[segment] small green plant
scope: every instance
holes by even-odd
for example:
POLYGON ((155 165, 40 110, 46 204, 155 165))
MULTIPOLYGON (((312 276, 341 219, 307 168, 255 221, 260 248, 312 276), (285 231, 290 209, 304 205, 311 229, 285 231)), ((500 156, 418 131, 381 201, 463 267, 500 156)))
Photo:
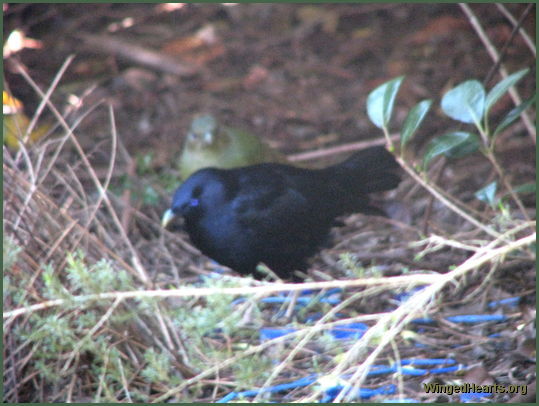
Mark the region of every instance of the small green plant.
MULTIPOLYGON (((500 133, 514 122, 524 110, 533 104, 535 97, 530 98, 507 113, 493 129, 489 114, 491 109, 508 91, 510 87, 514 85, 528 73, 530 69, 523 69, 509 76, 498 83, 487 93, 482 84, 476 80, 465 81, 449 91, 441 99, 441 109, 448 117, 465 124, 472 124, 477 131, 450 131, 431 140, 423 157, 422 171, 425 172, 435 157, 444 156, 451 159, 460 158, 479 151, 491 162, 507 191, 504 197, 511 196, 517 203, 521 211, 525 212, 516 194, 521 193, 528 193, 536 191, 534 185, 525 184, 514 187, 508 183, 496 159, 494 152, 496 138, 500 133)), ((367 108, 368 116, 375 125, 383 130, 385 136, 389 140, 389 125, 397 93, 404 78, 402 76, 382 84, 371 92, 367 99, 367 108)), ((432 100, 423 100, 410 111, 401 129, 401 156, 410 141, 425 118, 432 104, 432 100)), ((498 187, 498 181, 494 181, 477 191, 475 197, 493 207, 503 208, 500 200, 495 197, 498 187)))
POLYGON ((155 162, 154 153, 151 152, 137 155, 135 159, 136 167, 135 166, 136 176, 127 175, 123 175, 109 188, 115 195, 120 196, 127 190, 130 194, 130 200, 133 205, 156 206, 162 201, 159 189, 162 188, 168 194, 172 193, 178 186, 180 177, 178 172, 161 171, 155 168, 155 162))
POLYGON ((3 300, 5 305, 7 297, 11 297, 16 304, 20 304, 24 296, 24 292, 22 292, 14 286, 13 287, 12 279, 7 271, 10 270, 17 261, 20 253, 22 249, 10 236, 4 235, 3 242, 3 300))
POLYGON ((523 111, 533 103, 534 97, 528 100, 507 113, 492 132, 489 114, 491 108, 500 98, 506 94, 509 88, 517 83, 530 69, 523 69, 509 76, 497 84, 487 93, 481 83, 476 80, 465 81, 447 92, 442 98, 441 107, 444 113, 451 118, 462 123, 474 125, 479 135, 473 132, 463 131, 450 132, 433 140, 430 145, 424 158, 424 165, 427 166, 434 157, 442 154, 450 158, 458 158, 475 152, 479 149, 487 156, 492 153, 497 135, 515 121, 523 111))
POLYGON ((269 376, 274 366, 270 358, 262 354, 254 354, 254 355, 240 359, 231 366, 235 377, 244 389, 255 387, 262 384, 269 376))
POLYGON ((3 243, 3 271, 4 273, 12 267, 16 262, 22 249, 10 236, 4 234, 3 243))
MULTIPOLYGON (((218 330, 227 335, 231 334, 238 329, 242 315, 236 312, 231 312, 232 304, 235 298, 229 295, 214 294, 206 297, 201 305, 195 305, 187 310, 178 308, 175 322, 194 337, 201 338, 218 330)), ((227 287, 238 286, 227 279, 209 278, 204 278, 201 286, 218 289, 227 287)))
POLYGON ((355 278, 362 278, 366 277, 366 270, 357 259, 357 256, 352 253, 345 252, 340 255, 338 263, 342 268, 346 270, 347 274, 355 278))
POLYGON ((180 383, 180 379, 178 376, 174 376, 170 355, 163 352, 159 353, 153 348, 148 348, 144 354, 144 358, 147 363, 146 367, 143 369, 142 374, 150 382, 162 382, 168 385, 176 385, 180 383))
MULTIPOLYGON (((80 365, 81 357, 92 360, 86 378, 88 383, 92 382, 97 388, 100 376, 107 375, 101 382, 104 387, 103 398, 115 399, 113 394, 124 387, 125 376, 134 376, 134 373, 122 359, 121 352, 117 350, 118 340, 111 331, 120 328, 126 322, 132 323, 135 315, 119 305, 109 318, 104 316, 110 308, 111 301, 87 302, 83 305, 76 300, 76 296, 102 293, 117 290, 130 290, 134 288, 134 284, 128 273, 113 266, 109 261, 102 260, 90 265, 80 250, 66 255, 66 266, 60 274, 52 264, 44 266, 41 275, 41 284, 36 282, 32 298, 39 294, 45 299, 68 299, 69 301, 58 312, 46 311, 30 313, 24 323, 15 323, 10 327, 12 335, 23 342, 25 348, 32 348, 32 362, 26 367, 35 369, 44 383, 61 386, 72 379, 75 364, 80 365), (103 327, 96 330, 96 326, 103 327)), ((30 305, 28 295, 19 287, 27 285, 30 281, 22 272, 15 273, 11 272, 10 277, 14 279, 14 284, 8 286, 11 296, 18 292, 19 301, 18 305, 30 305)), ((17 249, 8 237, 4 241, 4 249, 12 260, 8 267, 13 266, 17 249)))

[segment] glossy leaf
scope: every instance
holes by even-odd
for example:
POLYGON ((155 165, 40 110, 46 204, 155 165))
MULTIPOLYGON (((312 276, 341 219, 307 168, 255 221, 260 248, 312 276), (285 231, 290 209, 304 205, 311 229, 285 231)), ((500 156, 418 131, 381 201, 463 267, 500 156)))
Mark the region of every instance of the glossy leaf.
POLYGON ((450 117, 456 120, 466 123, 479 123, 483 115, 485 107, 485 91, 483 85, 476 80, 469 80, 448 91, 443 97, 441 103, 442 110, 450 117))
POLYGON ((479 200, 484 202, 488 204, 492 207, 494 207, 497 201, 495 196, 497 189, 497 182, 495 181, 489 184, 476 192, 475 197, 479 200))
POLYGON ((400 76, 381 85, 374 89, 367 97, 367 112, 370 119, 378 128, 387 128, 392 112, 397 92, 405 76, 400 76))
POLYGON ((535 95, 510 111, 502 120, 494 132, 494 136, 506 128, 519 117, 522 112, 532 104, 535 102, 535 95))
POLYGON ((485 106, 487 113, 493 105, 507 92, 509 88, 518 82, 529 70, 529 67, 512 74, 498 83, 491 89, 486 97, 485 106))
POLYGON ((527 183, 517 186, 513 189, 515 193, 520 194, 527 194, 531 193, 535 194, 536 192, 536 183, 535 183, 529 182, 531 183, 527 183))
MULTIPOLYGON (((532 182, 528 183, 522 184, 513 188, 513 192, 517 194, 536 194, 536 184, 532 182)), ((510 198, 511 194, 512 193, 507 192, 500 198, 505 199, 510 198)))
POLYGON ((449 158, 459 158, 470 154, 478 150, 480 143, 479 137, 476 134, 459 131, 445 134, 436 138, 430 142, 424 157, 423 162, 425 169, 432 159, 438 156, 443 155, 449 158))
MULTIPOLYGON (((512 191, 517 194, 523 195, 527 194, 531 194, 535 195, 536 193, 536 184, 535 182, 531 182, 529 183, 525 183, 514 187, 512 191)), ((511 194, 510 192, 506 192, 501 196, 499 200, 504 201, 506 201, 511 198, 511 194)))
POLYGON ((421 123, 425 117, 432 104, 432 100, 424 100, 419 103, 411 109, 406 119, 401 132, 401 146, 404 147, 413 136, 419 127, 421 123))

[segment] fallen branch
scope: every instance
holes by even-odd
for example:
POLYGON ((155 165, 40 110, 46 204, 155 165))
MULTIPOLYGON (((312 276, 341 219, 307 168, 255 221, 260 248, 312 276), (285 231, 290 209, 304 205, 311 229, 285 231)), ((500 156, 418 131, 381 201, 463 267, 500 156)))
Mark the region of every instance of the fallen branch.
POLYGON ((85 44, 88 49, 98 53, 110 54, 154 69, 160 71, 180 76, 191 76, 197 73, 200 69, 193 65, 180 62, 174 58, 168 56, 161 53, 157 52, 107 36, 101 35, 80 35, 79 37, 85 44))
POLYGON ((299 291, 307 289, 323 289, 381 285, 388 286, 403 286, 431 284, 440 277, 436 274, 420 274, 387 278, 373 278, 353 280, 337 280, 325 282, 311 282, 299 284, 289 283, 271 283, 266 286, 222 288, 184 288, 164 290, 109 292, 97 294, 77 296, 67 299, 58 299, 46 301, 41 303, 8 311, 3 313, 3 318, 15 318, 21 315, 53 307, 57 307, 75 303, 82 303, 101 300, 118 300, 152 298, 183 297, 203 297, 217 294, 242 295, 289 291, 299 291))

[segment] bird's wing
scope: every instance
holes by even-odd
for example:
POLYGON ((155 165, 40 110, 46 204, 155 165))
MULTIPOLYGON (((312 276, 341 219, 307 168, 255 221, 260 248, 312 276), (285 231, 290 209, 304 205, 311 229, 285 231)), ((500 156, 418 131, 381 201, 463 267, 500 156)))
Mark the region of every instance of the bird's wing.
POLYGON ((288 229, 295 229, 308 226, 309 220, 313 213, 312 203, 297 187, 290 178, 270 165, 260 165, 254 171, 246 172, 239 179, 237 190, 232 202, 232 207, 240 223, 247 228, 255 228, 259 234, 272 234, 284 232, 288 229))

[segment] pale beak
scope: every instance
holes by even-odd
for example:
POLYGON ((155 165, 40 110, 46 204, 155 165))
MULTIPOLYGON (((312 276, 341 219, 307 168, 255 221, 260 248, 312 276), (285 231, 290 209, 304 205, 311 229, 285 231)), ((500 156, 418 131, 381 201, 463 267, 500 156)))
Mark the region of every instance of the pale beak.
POLYGON ((205 132, 203 135, 202 141, 207 145, 211 145, 214 141, 214 135, 212 131, 207 131, 209 132, 205 132))
POLYGON ((161 220, 161 224, 163 228, 167 228, 166 227, 176 216, 172 210, 170 209, 168 209, 163 215, 163 216, 161 220))

